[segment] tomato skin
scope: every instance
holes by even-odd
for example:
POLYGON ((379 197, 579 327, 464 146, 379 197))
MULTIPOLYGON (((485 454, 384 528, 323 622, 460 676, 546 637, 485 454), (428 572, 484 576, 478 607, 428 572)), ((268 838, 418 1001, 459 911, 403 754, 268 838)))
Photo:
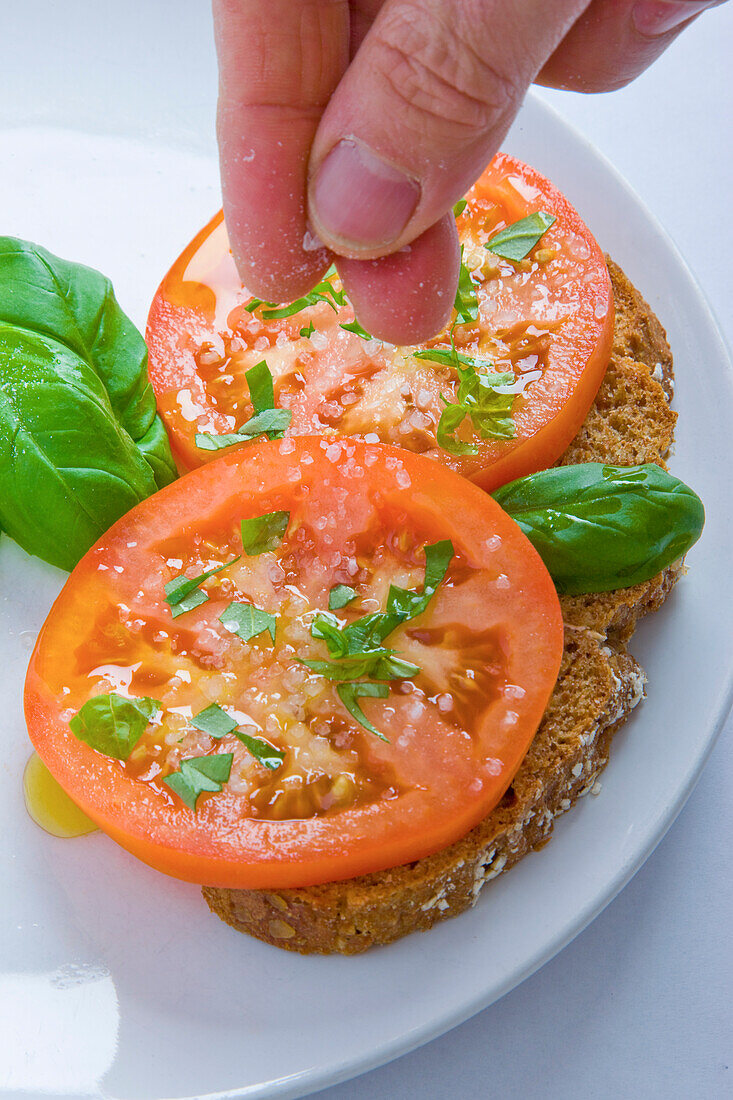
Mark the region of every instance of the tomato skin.
MULTIPOLYGON (((304 437, 239 449, 189 474, 128 513, 83 557, 59 596, 39 636, 28 670, 25 692, 26 719, 33 746, 56 779, 98 826, 141 860, 174 877, 220 887, 285 888, 341 879, 394 866, 437 851, 464 834, 498 802, 517 770, 540 721, 557 675, 563 644, 563 626, 556 592, 541 560, 514 522, 480 489, 425 458, 393 448, 304 437), (425 618, 437 627, 459 615, 467 630, 497 629, 501 637, 503 682, 517 686, 508 697, 501 693, 480 714, 473 737, 441 727, 426 711, 416 740, 386 745, 364 733, 364 752, 376 767, 388 764, 410 780, 398 797, 304 819, 264 820, 243 816, 241 800, 226 789, 192 812, 169 793, 127 773, 124 767, 78 740, 68 727, 69 698, 76 708, 89 692, 80 644, 102 606, 126 603, 141 623, 147 616, 173 630, 161 593, 167 575, 158 550, 173 533, 196 532, 205 518, 213 525, 290 503, 305 515, 322 515, 326 498, 342 499, 342 511, 329 530, 356 529, 378 501, 379 515, 410 516, 430 538, 448 538, 476 573, 478 588, 448 587, 425 618)), ((190 634, 207 605, 175 623, 190 634)))
MULTIPOLYGON (((214 455, 195 446, 195 431, 226 433, 245 422, 251 413, 243 372, 264 357, 274 374, 277 403, 292 410, 291 434, 349 435, 380 440, 422 452, 489 490, 554 463, 577 433, 593 401, 608 362, 614 321, 612 290, 602 251, 576 211, 553 185, 532 168, 499 153, 468 195, 468 205, 457 221, 479 302, 479 322, 458 325, 453 334, 459 351, 533 379, 514 403, 515 439, 484 441, 468 430, 461 436, 477 445, 479 453, 455 456, 438 447, 434 434, 445 396, 451 400, 458 383, 450 372, 411 358, 413 350, 366 343, 338 326, 353 318, 348 306, 335 315, 324 303, 285 319, 265 321, 243 309, 250 296, 237 277, 221 212, 190 243, 165 277, 151 305, 147 331, 151 381, 181 469, 192 469, 214 455), (497 258, 483 246, 499 229, 540 208, 556 218, 529 259, 516 264, 497 258), (316 323, 318 346, 299 333, 311 321, 316 323), (221 355, 221 366, 206 363, 221 355), (407 421, 424 421, 407 430, 407 421)), ((428 346, 448 347, 450 335, 447 329, 428 346)))

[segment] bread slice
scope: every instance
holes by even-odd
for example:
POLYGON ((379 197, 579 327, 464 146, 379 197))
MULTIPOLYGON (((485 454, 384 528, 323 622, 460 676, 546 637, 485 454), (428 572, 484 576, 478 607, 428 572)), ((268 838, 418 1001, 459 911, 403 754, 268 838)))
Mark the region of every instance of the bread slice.
MULTIPOLYGON (((404 866, 340 882, 275 892, 203 888, 204 897, 213 911, 236 928, 272 944, 303 953, 358 953, 458 914, 474 904, 485 884, 510 868, 529 851, 541 848, 550 838, 554 820, 584 794, 597 789, 598 776, 607 762, 613 735, 644 696, 645 673, 625 648, 639 617, 659 608, 680 574, 679 564, 640 585, 610 593, 561 598, 566 629, 564 654, 558 681, 530 750, 500 804, 461 840, 433 855, 404 866)), ((617 310, 613 346, 605 378, 580 432, 560 460, 561 464, 597 461, 623 465, 654 461, 662 465, 671 445, 676 415, 668 408, 673 389, 671 352, 660 322, 620 269, 608 260, 617 310)))

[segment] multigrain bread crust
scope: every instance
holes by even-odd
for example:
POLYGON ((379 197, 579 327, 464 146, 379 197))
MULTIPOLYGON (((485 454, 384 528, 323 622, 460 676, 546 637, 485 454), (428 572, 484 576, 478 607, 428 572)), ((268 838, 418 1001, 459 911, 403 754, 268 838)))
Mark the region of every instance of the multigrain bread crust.
MULTIPOLYGON (((682 570, 678 564, 641 585, 611 593, 561 598, 565 629, 565 646, 559 677, 538 732, 514 780, 498 806, 462 839, 434 855, 404 866, 340 882, 274 892, 203 888, 204 897, 213 911, 231 925, 269 943, 303 953, 358 953, 459 914, 474 904, 485 884, 510 868, 529 851, 541 848, 550 839, 555 819, 570 808, 579 797, 598 788, 598 776, 606 765, 613 736, 644 695, 645 673, 625 648, 639 618, 660 607, 682 570)), ((621 466, 652 461, 664 466, 672 441, 676 414, 668 407, 673 391, 672 358, 663 328, 643 298, 613 261, 607 260, 617 307, 612 352, 606 374, 587 419, 558 464, 600 461, 621 466)))

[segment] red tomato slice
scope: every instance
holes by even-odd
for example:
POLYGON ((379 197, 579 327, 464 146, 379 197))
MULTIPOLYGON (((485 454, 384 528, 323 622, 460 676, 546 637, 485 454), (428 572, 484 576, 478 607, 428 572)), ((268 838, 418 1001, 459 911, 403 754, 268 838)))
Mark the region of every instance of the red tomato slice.
POLYGON ((102 829, 136 856, 168 874, 199 883, 231 887, 288 887, 345 878, 410 861, 442 848, 466 832, 496 804, 514 776, 540 721, 559 668, 564 630, 551 577, 527 539, 493 500, 472 484, 419 455, 378 445, 304 437, 243 447, 193 472, 132 510, 110 529, 74 570, 48 617, 29 665, 25 698, 28 727, 35 748, 58 782, 102 829), (299 661, 329 659, 327 644, 309 631, 316 610, 326 611, 332 587, 347 584, 358 595, 336 613, 343 625, 384 608, 390 584, 420 590, 425 575, 425 545, 452 539, 454 556, 427 609, 395 630, 385 644, 419 669, 409 679, 389 681, 387 698, 360 698, 363 715, 388 741, 367 730, 343 704, 334 682, 299 661), (73 734, 69 723, 89 699, 108 694, 156 699, 159 708, 125 762, 104 754, 73 734), (188 759, 215 756, 232 753, 231 774, 219 791, 204 792, 192 810, 164 781, 188 759), (243 553, 240 521, 278 511, 290 512, 283 542, 254 557, 243 553), (267 632, 244 642, 219 620, 227 606, 249 603, 276 617, 275 643, 267 632), (223 563, 231 563, 201 583, 208 600, 174 618, 164 588, 177 575, 196 576, 223 563), (218 739, 194 727, 191 720, 212 703, 221 707, 238 726, 218 739), (258 738, 283 755, 272 771, 255 758, 237 734, 258 738))
MULTIPOLYGON (((440 447, 435 434, 446 401, 455 402, 460 382, 456 368, 413 357, 426 347, 398 348, 361 337, 340 327, 355 318, 348 302, 335 311, 322 301, 284 319, 262 320, 262 308, 247 312, 251 296, 237 277, 221 212, 199 233, 166 275, 151 306, 147 332, 151 379, 181 469, 192 469, 216 455, 196 446, 195 433, 227 434, 236 430, 254 414, 244 372, 264 358, 274 376, 276 404, 292 411, 290 434, 347 435, 397 445, 425 454, 489 489, 554 463, 578 431, 595 396, 607 364, 613 328, 613 297, 604 257, 589 230, 561 193, 534 169, 500 153, 467 197, 467 206, 457 220, 465 261, 477 297, 478 320, 455 325, 453 336, 458 352, 515 374, 520 391, 513 402, 514 438, 483 440, 469 417, 458 430, 458 441, 476 447, 476 454, 453 455, 440 447), (501 229, 539 210, 557 218, 527 258, 516 263, 489 252, 484 246, 501 229)), ((451 349, 448 328, 428 346, 451 349)))

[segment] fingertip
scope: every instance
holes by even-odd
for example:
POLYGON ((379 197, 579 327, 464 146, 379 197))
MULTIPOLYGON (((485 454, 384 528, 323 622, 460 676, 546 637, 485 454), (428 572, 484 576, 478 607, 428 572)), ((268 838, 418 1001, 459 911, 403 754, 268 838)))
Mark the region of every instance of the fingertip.
POLYGON ((455 220, 451 214, 447 214, 400 252, 374 260, 337 259, 338 270, 361 325, 376 338, 398 345, 410 345, 426 341, 442 330, 448 322, 454 303, 460 267, 460 250, 455 220))
POLYGON ((245 126, 239 120, 236 129, 223 121, 220 106, 219 137, 223 205, 231 249, 242 282, 250 292, 266 301, 285 303, 307 293, 322 276, 331 262, 330 250, 316 242, 306 228, 304 204, 302 198, 304 166, 292 157, 290 147, 283 142, 277 120, 271 120, 259 111, 259 126, 245 126))

